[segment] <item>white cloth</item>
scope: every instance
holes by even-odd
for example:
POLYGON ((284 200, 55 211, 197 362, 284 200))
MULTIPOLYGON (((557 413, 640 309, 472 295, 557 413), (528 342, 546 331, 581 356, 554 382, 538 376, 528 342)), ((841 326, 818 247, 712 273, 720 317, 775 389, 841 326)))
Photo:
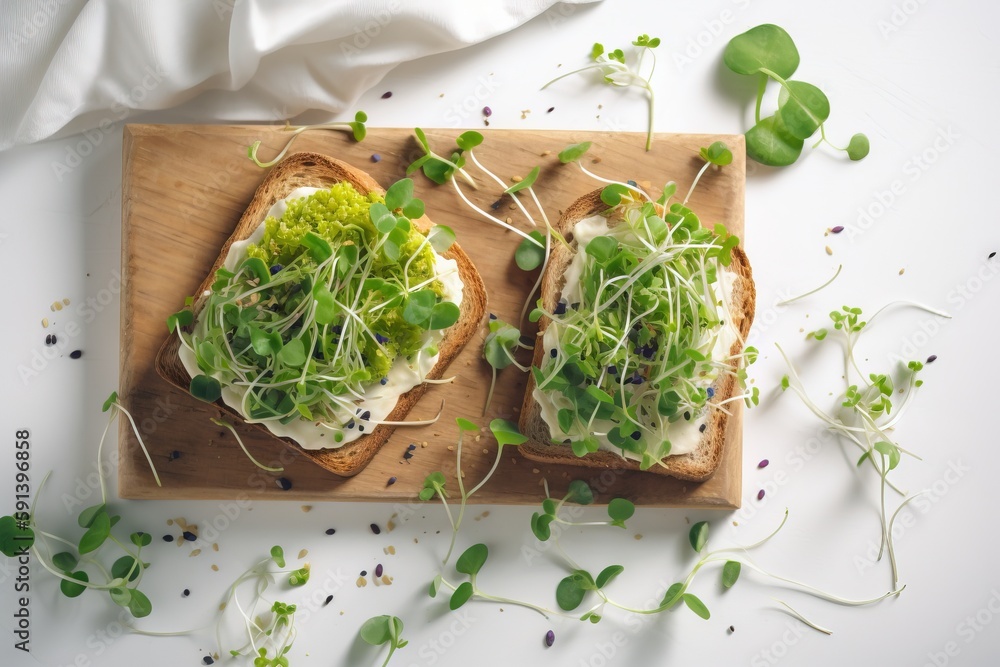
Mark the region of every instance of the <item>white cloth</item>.
MULTIPOLYGON (((199 96, 199 108, 224 121, 281 120, 315 109, 335 113, 345 110, 397 64, 474 44, 515 28, 551 6, 555 0, 235 0, 4 0, 0 9, 0 149, 119 122, 138 110, 167 109, 199 96)), ((593 0, 563 0, 579 4, 593 0)))

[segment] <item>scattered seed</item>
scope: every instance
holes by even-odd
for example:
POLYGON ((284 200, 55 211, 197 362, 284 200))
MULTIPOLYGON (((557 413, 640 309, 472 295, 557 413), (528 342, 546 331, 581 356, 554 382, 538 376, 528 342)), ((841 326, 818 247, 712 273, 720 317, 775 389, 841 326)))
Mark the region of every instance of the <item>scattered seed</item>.
POLYGON ((727 630, 728 634, 733 634, 735 631, 735 629, 733 625, 730 625, 727 630))
POLYGON ((312 507, 311 505, 302 505, 300 509, 302 510, 300 511, 307 513, 311 511, 312 507))
POLYGON ((56 344, 57 340, 57 339, 56 335, 52 334, 48 334, 50 335, 47 335, 45 340, 45 344, 50 346, 56 344))
POLYGON ((186 598, 187 597, 190 595, 190 590, 188 589, 184 589, 182 593, 182 596, 186 598))
POLYGON ((200 547, 199 549, 195 549, 190 552, 189 557, 196 557, 200 555, 201 551, 200 547))
POLYGON ((71 303, 70 299, 66 298, 65 297, 62 301, 63 305, 67 306, 71 303))
POLYGON ((395 547, 391 545, 384 549, 384 553, 388 554, 389 555, 395 555, 396 551, 395 547))
POLYGON ((370 160, 374 163, 380 162, 382 158, 380 154, 374 153, 376 154, 372 154, 370 160))
POLYGON ((327 528, 325 532, 326 535, 331 535, 335 534, 336 530, 333 528, 327 528))
POLYGON ((537 468, 533 468, 532 471, 533 474, 539 474, 540 472, 541 471, 537 468))
POLYGON ((762 500, 765 495, 765 493, 764 489, 760 489, 757 495, 757 500, 762 500))
POLYGON ((387 575, 383 575, 381 579, 382 584, 385 585, 391 585, 393 582, 393 578, 387 575))
POLYGON ((375 572, 375 576, 380 578, 383 574, 383 565, 381 564, 377 564, 377 565, 374 572, 375 572))
POLYGON ((527 118, 527 114, 528 114, 532 111, 529 109, 525 109, 527 110, 521 110, 521 118, 522 120, 527 118))
POLYGON ((837 234, 841 233, 844 229, 844 226, 840 225, 834 227, 829 231, 832 233, 837 234))
POLYGON ((937 355, 936 354, 932 354, 927 358, 926 363, 932 363, 937 359, 937 355))
POLYGON ((71 359, 78 359, 82 357, 83 353, 80 349, 72 351, 69 355, 71 359))
POLYGON ((183 536, 186 541, 193 542, 197 540, 197 536, 193 532, 189 531, 184 531, 183 536))
POLYGON ((278 487, 285 491, 289 490, 293 487, 291 481, 284 477, 280 477, 275 480, 278 487))
POLYGON ((905 271, 905 268, 900 268, 898 273, 899 275, 903 275, 905 271))
POLYGON ((218 573, 219 569, 218 565, 214 564, 211 567, 212 570, 218 573))
POLYGON ((326 606, 333 600, 334 596, 332 594, 328 595, 324 602, 322 606, 324 607, 326 606))
POLYGON ((702 423, 699 427, 699 432, 704 433, 707 428, 707 424, 706 423, 702 423))
POLYGON ((298 559, 300 560, 304 558, 308 554, 308 550, 306 549, 301 549, 299 553, 298 554, 298 559))
POLYGON ((171 535, 167 534, 162 536, 163 541, 168 542, 173 542, 175 538, 171 535))
POLYGON ((48 318, 43 318, 41 321, 43 328, 47 328, 49 326, 49 322, 48 318))
POLYGON ((386 92, 382 94, 381 99, 387 99, 391 98, 393 93, 390 91, 386 91, 386 92))
POLYGON ((551 647, 553 644, 555 639, 555 635, 553 630, 548 630, 545 636, 544 642, 547 647, 551 647))
POLYGON ((634 539, 638 541, 639 540, 643 539, 643 534, 639 533, 638 533, 634 535, 634 539))
POLYGON ((212 548, 214 552, 218 552, 219 551, 219 547, 218 543, 213 543, 212 546, 212 548))
POLYGON ((356 582, 357 587, 365 587, 367 584, 367 579, 363 576, 359 576, 359 577, 356 582))
POLYGON ((555 107, 554 106, 549 108, 548 108, 546 113, 550 113, 554 111, 555 107))
POLYGON ((50 306, 51 310, 56 311, 61 311, 63 308, 63 304, 60 302, 56 301, 50 306))
POLYGON ((393 476, 388 479, 386 487, 387 486, 391 486, 396 483, 397 479, 397 477, 393 476))
POLYGON ((833 254, 833 251, 831 247, 830 246, 826 246, 825 249, 826 254, 831 255, 833 254))
POLYGON ((764 468, 768 466, 769 465, 769 461, 768 459, 764 459, 759 462, 757 467, 760 469, 760 468, 764 468))
POLYGON ((482 114, 486 117, 490 117, 493 113, 490 107, 489 106, 485 106, 482 110, 482 114))
POLYGON ((996 256, 997 252, 995 250, 988 255, 988 259, 992 259, 996 256))
POLYGON ((214 659, 210 656, 204 656, 203 659, 203 663, 206 665, 210 665, 214 664, 214 659))
POLYGON ((168 456, 168 460, 175 460, 181 457, 181 452, 177 450, 173 450, 168 456))
POLYGON ((371 523, 370 526, 371 531, 376 535, 377 535, 381 533, 381 529, 380 528, 376 523, 371 523))

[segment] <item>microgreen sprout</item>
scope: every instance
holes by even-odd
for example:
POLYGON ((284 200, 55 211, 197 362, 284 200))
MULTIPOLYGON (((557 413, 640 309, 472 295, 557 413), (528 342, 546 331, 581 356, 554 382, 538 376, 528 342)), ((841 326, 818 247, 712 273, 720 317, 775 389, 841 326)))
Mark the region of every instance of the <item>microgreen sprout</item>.
POLYGON ((381 424, 398 425, 364 409, 365 397, 379 395, 397 360, 433 354, 442 331, 458 322, 460 310, 444 287, 432 248, 448 248, 455 236, 446 226, 427 236, 411 222, 424 214, 424 203, 413 196, 413 181, 404 179, 391 185, 384 196, 361 194, 345 181, 288 203, 282 218, 268 217, 260 240, 247 246, 245 259, 220 267, 195 319, 190 306, 168 318, 168 328, 179 336, 182 350, 199 367, 190 384, 191 395, 209 402, 219 399, 225 386, 248 423, 289 423, 296 420, 307 420, 331 435, 331 447, 346 442, 381 424))
POLYGON ((362 640, 371 645, 376 646, 389 645, 389 651, 382 667, 388 665, 395 651, 406 646, 409 642, 402 638, 403 621, 395 616, 382 615, 370 618, 360 627, 359 634, 362 640))
POLYGON ((728 44, 723 55, 724 65, 738 74, 758 77, 758 86, 755 113, 755 124, 746 134, 747 155, 760 163, 771 166, 784 166, 794 163, 801 153, 805 141, 819 130, 820 136, 814 147, 825 142, 835 149, 846 152, 851 161, 862 160, 869 152, 869 139, 863 134, 854 134, 846 148, 833 145, 826 137, 825 124, 830 112, 829 100, 821 90, 812 84, 789 79, 798 68, 800 58, 796 46, 786 31, 775 25, 765 23, 735 37, 728 44), (762 102, 769 79, 777 82, 781 87, 776 114, 761 118, 762 102))
MULTIPOLYGON (((139 588, 144 572, 151 565, 142 559, 142 550, 151 544, 151 535, 140 531, 131 533, 127 543, 113 534, 113 528, 121 519, 108 504, 107 491, 101 458, 104 440, 118 412, 126 414, 143 451, 149 456, 131 416, 119 402, 117 392, 113 392, 102 405, 105 412, 114 408, 99 444, 97 465, 101 502, 80 512, 77 522, 83 533, 75 540, 69 540, 41 529, 34 506, 41 495, 49 476, 44 476, 31 507, 0 518, 0 553, 13 559, 30 553, 45 570, 60 580, 60 591, 65 597, 74 598, 89 590, 106 591, 114 604, 128 610, 134 618, 148 616, 153 606, 149 599, 139 588), (108 569, 99 557, 102 549, 111 544, 121 553, 108 569), (57 542, 59 551, 52 544, 57 542)), ((151 468, 158 485, 159 479, 150 459, 151 468)))
POLYGON ((497 377, 497 371, 513 365, 523 372, 527 372, 528 368, 516 361, 515 354, 519 347, 526 347, 521 342, 521 335, 519 330, 499 319, 491 318, 488 323, 488 332, 484 344, 483 356, 491 367, 492 377, 490 386, 483 412, 483 417, 487 413, 492 399, 497 377))
POLYGON ((781 380, 782 390, 792 389, 814 415, 818 417, 830 430, 859 448, 861 454, 857 462, 858 468, 868 462, 879 477, 879 512, 881 528, 881 543, 878 559, 887 551, 890 564, 893 586, 898 588, 899 578, 892 533, 892 522, 898 513, 914 496, 908 496, 889 480, 889 474, 898 467, 904 454, 919 459, 892 439, 890 434, 908 407, 916 390, 924 382, 917 376, 923 369, 923 362, 911 361, 891 374, 863 373, 854 354, 861 335, 881 312, 893 305, 911 305, 944 317, 950 317, 945 313, 911 302, 894 302, 878 311, 867 321, 863 320, 861 308, 845 306, 830 313, 833 333, 824 327, 808 333, 806 337, 818 341, 836 338, 844 347, 844 390, 838 410, 829 412, 824 410, 808 396, 804 384, 782 348, 777 346, 790 370, 781 380), (887 518, 886 499, 887 487, 905 497, 890 518, 887 518), (902 404, 897 407, 893 401, 898 393, 903 394, 902 404))
POLYGON ((353 121, 345 121, 322 124, 302 126, 294 128, 287 124, 282 131, 290 132, 291 136, 283 148, 271 161, 261 162, 257 155, 262 141, 258 140, 252 143, 247 150, 247 155, 258 167, 265 168, 271 167, 284 157, 297 137, 303 132, 310 130, 335 129, 349 129, 355 141, 360 142, 365 138, 367 130, 365 124, 368 119, 366 112, 358 110, 353 121))
MULTIPOLYGON (((533 513, 531 520, 531 531, 537 539, 543 542, 547 541, 552 535, 551 524, 556 523, 566 526, 613 526, 623 528, 627 527, 625 523, 635 512, 635 505, 630 501, 623 498, 614 498, 608 503, 607 510, 610 520, 603 521, 576 522, 563 519, 559 514, 565 503, 569 502, 581 505, 590 505, 593 501, 593 493, 588 484, 582 480, 575 480, 569 484, 567 492, 562 498, 557 500, 547 495, 542 504, 542 511, 533 513)), ((548 493, 548 485, 546 480, 545 487, 548 493)))
POLYGON ((602 43, 593 43, 589 57, 593 64, 558 76, 542 86, 542 90, 562 79, 578 73, 596 71, 601 75, 604 83, 621 88, 637 87, 645 92, 648 102, 648 127, 645 147, 646 151, 651 150, 653 135, 654 105, 654 92, 651 83, 656 64, 656 59, 654 49, 659 46, 661 40, 656 37, 651 38, 645 34, 641 34, 631 43, 634 48, 627 54, 622 48, 606 51, 602 43), (648 52, 650 59, 649 71, 643 74, 643 61, 648 52))

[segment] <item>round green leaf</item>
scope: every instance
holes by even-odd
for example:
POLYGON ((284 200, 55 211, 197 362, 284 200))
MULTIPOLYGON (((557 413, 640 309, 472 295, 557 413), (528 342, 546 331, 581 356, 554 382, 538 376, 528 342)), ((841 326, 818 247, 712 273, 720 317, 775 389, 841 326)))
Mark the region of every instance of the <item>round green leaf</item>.
POLYGON ((439 574, 434 577, 431 583, 429 589, 429 595, 431 598, 435 598, 441 586, 443 581, 442 576, 439 574))
POLYGON ((109 589, 109 593, 112 600, 117 606, 127 607, 131 601, 131 595, 132 589, 122 586, 109 589))
POLYGON ((142 618, 148 616, 151 612, 152 607, 148 597, 137 589, 132 589, 128 605, 129 610, 135 618, 142 618))
POLYGON ((703 619, 708 620, 710 617, 710 612, 701 600, 692 594, 685 593, 682 597, 685 604, 697 615, 703 619))
POLYGON ((414 183, 412 179, 404 178, 392 184, 386 192, 384 200, 385 206, 388 210, 393 211, 400 209, 407 205, 413 198, 414 183))
POLYGON ((406 322, 419 326, 424 326, 429 319, 435 305, 436 297, 435 293, 430 290, 421 290, 410 294, 404 307, 403 313, 403 317, 406 322))
POLYGON ((616 206, 621 203, 623 195, 627 194, 629 191, 625 185, 620 183, 613 183, 606 186, 602 191, 600 196, 603 203, 609 206, 616 206))
POLYGON ((610 236, 597 236, 587 243, 585 250, 586 254, 592 256, 599 262, 605 262, 617 254, 619 245, 618 240, 610 236))
POLYGON ((556 593, 556 597, 557 603, 562 610, 567 611, 571 611, 577 608, 582 602, 587 592, 581 587, 576 578, 571 575, 561 580, 557 586, 556 593))
MULTIPOLYGON (((190 326, 193 322, 193 312, 189 309, 184 309, 167 317, 168 332, 173 333, 179 327, 190 326)), ((110 407, 109 403, 115 401, 110 401, 105 404, 110 407)), ((115 400, 117 400, 117 394, 114 394, 115 400)))
MULTIPOLYGON (((0 552, 9 557, 14 557, 22 555, 34 544, 34 532, 29 526, 27 520, 16 519, 10 515, 0 517, 0 552)), ((26 513, 23 518, 27 519, 26 513)))
POLYGON ((270 555, 272 559, 278 567, 285 567, 285 561, 282 548, 276 545, 272 547, 270 551, 270 555))
POLYGON ((485 544, 479 543, 470 547, 461 554, 456 563, 456 569, 458 572, 472 576, 478 574, 488 558, 488 548, 485 544))
POLYGON ((596 586, 600 589, 604 587, 620 574, 624 571, 624 567, 620 565, 610 565, 600 572, 595 581, 596 586))
POLYGON ((276 332, 272 332, 268 333, 258 327, 251 327, 250 332, 251 344, 254 350, 258 355, 265 356, 269 356, 278 352, 282 346, 282 341, 280 335, 276 332))
POLYGON ((390 641, 391 637, 391 618, 387 615, 381 615, 367 619, 361 627, 359 633, 362 640, 371 645, 376 646, 382 645, 390 641))
POLYGON ((752 127, 746 134, 746 148, 748 157, 765 165, 772 166, 786 166, 795 162, 801 153, 803 145, 803 140, 779 131, 774 115, 763 119, 752 127))
POLYGON ((54 555, 52 559, 53 565, 58 569, 64 572, 70 572, 75 568, 78 562, 77 557, 69 552, 61 552, 54 555))
POLYGON ((828 98, 820 89, 811 84, 799 81, 788 81, 787 86, 782 86, 779 95, 779 106, 778 113, 784 127, 792 136, 802 139, 810 137, 827 119, 830 113, 830 107, 828 98))
POLYGON ((192 396, 200 400, 210 403, 214 402, 221 397, 221 386, 218 380, 210 376, 201 374, 193 377, 190 384, 189 389, 192 396))
POLYGON ((724 142, 720 141, 715 141, 708 147, 702 147, 699 152, 702 158, 706 161, 719 166, 726 166, 731 164, 733 157, 732 153, 724 142))
POLYGON ((623 498, 613 498, 608 505, 608 513, 611 519, 617 522, 623 522, 632 517, 635 511, 635 505, 630 501, 623 498))
POLYGON ((452 326, 459 320, 461 313, 459 306, 452 302, 444 301, 433 306, 430 316, 427 322, 427 329, 432 330, 436 330, 445 329, 452 326))
POLYGON ((286 343, 281 349, 276 356, 277 360, 286 366, 293 367, 301 367, 306 361, 306 355, 303 341, 299 338, 293 338, 286 343))
POLYGON ((458 147, 465 151, 470 150, 482 144, 484 140, 483 134, 471 130, 462 133, 456 140, 456 143, 458 147))
POLYGON ((105 511, 105 504, 102 503, 85 509, 78 515, 78 525, 82 528, 89 528, 98 514, 105 511))
POLYGON ((550 525, 555 517, 551 514, 540 514, 536 512, 532 514, 531 523, 531 530, 535 537, 540 541, 545 542, 551 537, 551 530, 550 525))
POLYGON ((694 524, 689 531, 689 541, 692 547, 695 551, 700 553, 703 549, 707 541, 709 527, 707 521, 702 521, 694 524))
MULTIPOLYGON (((588 141, 571 145, 562 150, 558 155, 558 157, 561 163, 565 164, 579 160, 591 147, 592 143, 588 141)), ((595 43, 595 47, 600 46, 595 43)), ((601 51, 603 54, 603 46, 601 51)))
MULTIPOLYGON (((63 579, 60 583, 60 591, 67 597, 74 598, 82 594, 87 587, 85 585, 76 583, 63 579)), ((89 577, 85 571, 78 571, 76 572, 68 573, 67 576, 81 582, 89 583, 89 577)))
POLYGON ((868 155, 870 148, 870 142, 866 135, 862 133, 858 133, 852 136, 847 148, 848 157, 853 161, 860 161, 868 155))
POLYGON ((515 261, 518 267, 523 270, 529 271, 539 267, 544 262, 546 241, 544 236, 537 230, 533 230, 528 235, 535 240, 523 239, 518 246, 515 252, 515 261))
POLYGON ((456 422, 458 426, 461 431, 479 431, 479 426, 469 420, 462 418, 456 418, 456 422))
POLYGON ((437 224, 433 226, 428 234, 428 241, 434 250, 439 253, 445 253, 452 245, 456 239, 454 231, 449 226, 437 224))
POLYGON ((502 447, 508 445, 520 445, 527 441, 527 437, 521 434, 516 424, 507 420, 498 418, 491 421, 490 425, 490 429, 498 443, 502 447))
POLYGON ((723 567, 722 576, 722 581, 723 585, 726 589, 730 588, 735 584, 739 577, 741 572, 741 563, 737 561, 727 561, 723 567))
POLYGON ((96 514, 90 526, 81 538, 79 545, 78 550, 81 555, 95 551, 104 543, 110 534, 111 520, 107 513, 102 511, 96 514))
POLYGON ((456 610, 466 603, 472 596, 474 591, 471 582, 464 582, 456 588, 451 597, 449 603, 450 610, 456 610))
POLYGON ((728 68, 739 74, 750 75, 758 73, 762 69, 768 69, 786 80, 794 73, 800 61, 797 49, 792 39, 784 29, 772 24, 763 24, 734 37, 727 45, 723 54, 723 61, 728 68))
MULTIPOLYGON (((335 298, 330 290, 325 285, 321 285, 314 292, 314 298, 316 303, 314 317, 317 324, 322 325, 330 324, 335 320, 337 313, 337 309, 335 298)), ((280 336, 277 332, 270 333, 270 348, 276 355, 282 348, 282 342, 280 336)))
POLYGON ((678 582, 671 585, 667 590, 661 603, 663 605, 672 605, 679 601, 674 599, 680 594, 684 587, 682 583, 678 582))
POLYGON ((566 501, 581 505, 588 505, 592 503, 594 499, 593 491, 587 482, 583 480, 574 480, 569 483, 566 501))
POLYGON ((128 581, 133 581, 140 575, 140 567, 136 564, 133 570, 133 564, 137 562, 132 556, 126 555, 116 560, 112 566, 111 572, 113 577, 121 579, 128 577, 128 581))

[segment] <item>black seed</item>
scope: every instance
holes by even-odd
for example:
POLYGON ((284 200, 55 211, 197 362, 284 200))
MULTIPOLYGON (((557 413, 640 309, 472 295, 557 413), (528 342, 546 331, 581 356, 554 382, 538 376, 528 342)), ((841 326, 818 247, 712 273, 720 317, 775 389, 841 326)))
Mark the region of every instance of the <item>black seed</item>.
POLYGON ((188 597, 190 594, 190 590, 188 589, 184 589, 182 593, 183 598, 184 597, 188 597))
POLYGON ((378 162, 382 159, 380 154, 375 153, 371 155, 371 160, 374 164, 378 162))
POLYGON ((689 411, 685 411, 683 415, 684 419, 686 420, 690 420, 691 416, 690 412, 689 411))
POLYGON ((204 656, 203 659, 203 663, 206 665, 210 665, 214 664, 214 659, 210 656, 204 656))
POLYGON ((574 310, 578 310, 580 305, 580 302, 573 302, 570 307, 574 310))
POLYGON ((346 424, 345 428, 350 429, 354 428, 355 427, 355 423, 353 419, 346 424))
POLYGON ((179 451, 175 450, 169 454, 168 459, 169 460, 175 460, 181 457, 181 453, 179 451))
POLYGON ((933 354, 927 358, 926 363, 928 363, 928 364, 933 362, 937 359, 937 355, 933 354))
POLYGON ((389 478, 387 482, 387 486, 390 486, 396 483, 397 479, 397 477, 393 476, 389 478))
POLYGON ((532 342, 531 338, 525 335, 522 335, 519 340, 522 344, 531 346, 532 342))
POLYGON ((704 423, 700 425, 699 430, 700 432, 704 433, 707 427, 707 424, 704 423))
MULTIPOLYGON (((493 210, 497 210, 502 204, 502 198, 496 201, 492 204, 491 205, 491 209, 493 210)), ((497 319, 494 317, 492 317, 492 319, 497 319)))
POLYGON ((618 372, 616 366, 612 365, 613 366, 608 366, 607 369, 608 373, 613 374, 617 374, 618 372))
POLYGON ((491 313, 489 315, 489 319, 492 320, 496 320, 497 318, 497 316, 495 314, 491 313))
POLYGON ((380 528, 377 524, 373 523, 371 525, 370 523, 370 528, 373 533, 377 535, 381 533, 381 529, 380 528))
POLYGON ((731 634, 735 632, 735 629, 733 625, 730 625, 727 630, 728 633, 731 634))
POLYGON ((363 577, 367 576, 367 574, 368 574, 366 570, 362 570, 360 573, 360 576, 363 577))
POLYGON ((279 272, 284 268, 282 264, 276 264, 270 267, 270 271, 271 275, 275 275, 279 272))
POLYGON ((286 478, 282 477, 275 480, 278 487, 286 491, 291 489, 292 485, 291 481, 286 478))
POLYGON ((363 425, 359 425, 358 427, 358 431, 360 432, 364 432, 365 428, 363 425))
POLYGON ((988 255, 988 259, 991 259, 995 257, 997 253, 996 252, 995 250, 988 255))
POLYGON ((162 539, 166 542, 173 542, 175 538, 171 535, 167 534, 168 535, 163 535, 162 539))
POLYGON ((553 110, 554 112, 555 106, 548 108, 546 113, 551 113, 553 110))
POLYGON ((383 573, 383 565, 378 563, 375 569, 375 576, 377 577, 381 577, 383 573))
POLYGON ((632 433, 630 437, 634 440, 638 441, 641 437, 641 433, 638 431, 636 431, 632 433))
POLYGON ((328 605, 333 599, 334 596, 331 594, 332 595, 328 595, 323 604, 324 607, 328 605))
POLYGON ((193 532, 189 531, 183 531, 183 538, 189 542, 193 542, 197 540, 197 536, 193 532))
POLYGON ((407 448, 408 451, 412 451, 416 449, 416 444, 412 443, 410 443, 407 448))
POLYGON ((78 359, 82 357, 83 353, 81 350, 74 350, 69 355, 71 359, 78 359))
POLYGON ((554 312, 555 315, 560 315, 565 314, 566 310, 566 303, 563 301, 558 302, 554 312))
POLYGON ((409 451, 405 451, 403 455, 404 460, 408 460, 412 458, 413 457, 413 453, 409 451))
POLYGON ((637 182, 631 179, 627 181, 627 184, 633 187, 637 187, 637 182))
POLYGON ((326 535, 332 535, 336 533, 336 529, 332 528, 328 528, 325 532, 326 535))
POLYGON ((385 385, 387 384, 388 380, 386 377, 384 377, 380 379, 380 384, 384 386, 385 385))
POLYGON ((381 99, 387 99, 392 97, 392 92, 390 91, 386 91, 386 92, 382 94, 381 99))
POLYGON ((557 349, 554 348, 550 350, 550 356, 553 358, 557 357, 557 349))

